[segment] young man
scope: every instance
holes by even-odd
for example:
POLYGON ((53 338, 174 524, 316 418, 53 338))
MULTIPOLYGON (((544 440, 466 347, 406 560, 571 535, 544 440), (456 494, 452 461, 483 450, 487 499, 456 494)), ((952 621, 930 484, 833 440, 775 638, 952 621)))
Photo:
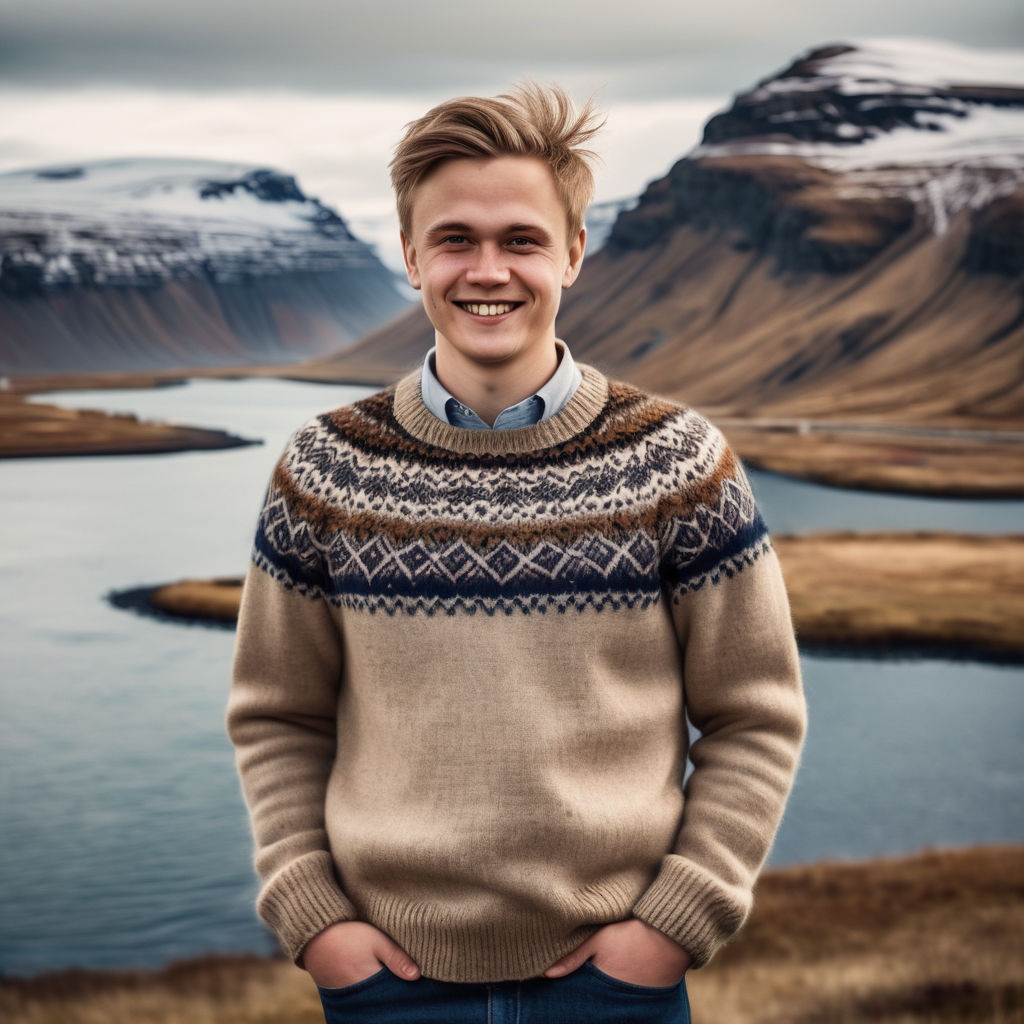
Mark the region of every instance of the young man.
POLYGON ((594 188, 583 145, 596 130, 591 109, 577 115, 563 92, 530 87, 500 98, 451 100, 409 126, 392 163, 408 276, 435 328, 436 343, 420 370, 377 395, 314 419, 294 436, 275 470, 261 515, 241 612, 229 725, 256 836, 260 913, 319 986, 328 1020, 483 1022, 686 1021, 684 972, 705 962, 741 926, 795 772, 805 722, 797 656, 783 580, 743 472, 716 430, 693 411, 645 395, 574 361, 554 329, 561 293, 580 271, 586 239, 582 216, 594 188), (688 717, 702 735, 688 750, 694 768, 684 787, 688 717))

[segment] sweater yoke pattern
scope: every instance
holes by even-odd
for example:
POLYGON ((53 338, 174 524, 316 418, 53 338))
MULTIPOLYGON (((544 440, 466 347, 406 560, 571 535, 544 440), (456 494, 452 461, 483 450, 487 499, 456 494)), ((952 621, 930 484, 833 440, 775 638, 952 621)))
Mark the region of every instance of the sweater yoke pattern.
MULTIPOLYGON (((388 614, 563 614, 572 610, 641 608, 716 584, 749 566, 768 546, 767 533, 744 474, 719 432, 696 412, 644 394, 626 384, 608 383, 583 429, 554 444, 527 451, 501 450, 501 438, 524 431, 497 432, 497 451, 458 451, 423 439, 407 428, 416 421, 406 411, 420 400, 408 381, 312 420, 293 437, 273 476, 257 529, 253 562, 288 589, 353 610, 388 614)), ((603 377, 584 367, 583 403, 603 377)), ((451 429, 452 437, 484 433, 451 429)), ((581 415, 571 402, 566 415, 581 415)))

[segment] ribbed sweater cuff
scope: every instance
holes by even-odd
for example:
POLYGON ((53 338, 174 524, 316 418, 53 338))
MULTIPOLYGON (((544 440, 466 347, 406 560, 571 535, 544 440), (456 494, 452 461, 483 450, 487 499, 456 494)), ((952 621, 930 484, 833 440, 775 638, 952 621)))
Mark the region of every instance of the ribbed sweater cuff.
POLYGON ((692 956, 694 969, 705 965, 719 948, 740 928, 750 909, 751 896, 744 898, 735 890, 731 892, 679 856, 671 855, 665 859, 658 875, 633 908, 633 915, 672 938, 692 956))
POLYGON ((278 937, 283 949, 300 967, 303 950, 309 941, 332 924, 354 919, 358 916, 352 904, 339 888, 335 878, 331 855, 325 851, 317 851, 306 855, 288 866, 271 879, 261 893, 257 905, 258 913, 278 937))

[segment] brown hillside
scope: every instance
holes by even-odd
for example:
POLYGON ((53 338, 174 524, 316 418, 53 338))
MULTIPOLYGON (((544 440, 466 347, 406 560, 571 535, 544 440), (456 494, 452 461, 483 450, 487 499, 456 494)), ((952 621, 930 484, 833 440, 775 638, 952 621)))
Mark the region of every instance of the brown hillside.
MULTIPOLYGON (((582 355, 640 384, 712 411, 747 416, 933 422, 989 422, 994 428, 1024 422, 1024 274, 977 271, 969 266, 969 247, 978 234, 975 215, 965 210, 939 235, 919 215, 904 231, 895 231, 864 264, 841 273, 795 269, 780 271, 775 255, 749 246, 738 228, 679 224, 643 250, 599 252, 564 305, 559 328, 568 337, 585 339, 582 355)), ((842 246, 876 239, 892 224, 879 215, 873 223, 851 221, 841 205, 847 178, 838 174, 802 187, 783 198, 787 209, 814 210, 814 234, 842 246)), ((756 179, 766 158, 748 158, 750 177, 756 179)))

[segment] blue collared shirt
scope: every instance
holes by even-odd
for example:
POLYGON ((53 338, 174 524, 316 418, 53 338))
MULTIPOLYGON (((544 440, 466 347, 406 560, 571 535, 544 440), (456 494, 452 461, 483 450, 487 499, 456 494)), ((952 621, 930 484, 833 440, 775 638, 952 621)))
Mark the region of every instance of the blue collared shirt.
POLYGON ((434 367, 435 348, 431 348, 424 360, 421 377, 421 394, 425 405, 438 418, 456 427, 481 430, 498 429, 513 429, 534 425, 555 416, 571 399, 582 380, 582 374, 575 364, 567 347, 561 340, 555 340, 561 356, 555 373, 536 393, 505 409, 498 415, 492 428, 476 413, 453 396, 438 380, 434 367))

